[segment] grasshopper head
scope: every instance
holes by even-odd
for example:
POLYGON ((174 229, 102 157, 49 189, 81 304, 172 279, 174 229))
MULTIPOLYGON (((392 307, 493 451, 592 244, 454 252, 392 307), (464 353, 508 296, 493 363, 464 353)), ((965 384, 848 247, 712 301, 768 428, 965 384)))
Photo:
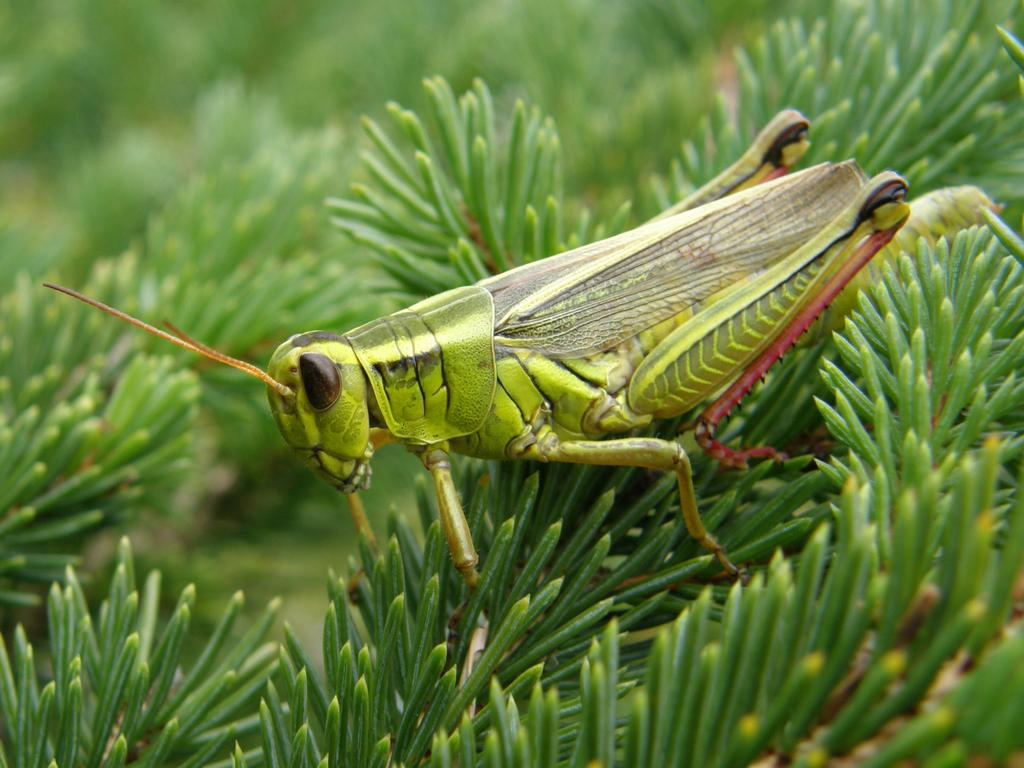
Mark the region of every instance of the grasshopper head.
POLYGON ((341 491, 349 493, 368 486, 370 476, 369 461, 373 452, 370 439, 366 378, 349 343, 339 336, 323 332, 311 332, 291 337, 276 350, 268 366, 268 375, 292 391, 290 396, 268 385, 268 398, 274 419, 285 440, 311 469, 341 491))
POLYGON ((370 435, 367 381, 350 344, 341 337, 323 332, 314 332, 293 336, 276 350, 266 372, 252 364, 218 351, 190 337, 165 321, 166 331, 69 288, 44 282, 45 287, 65 294, 165 341, 256 378, 266 384, 269 402, 275 421, 286 441, 315 472, 343 492, 350 493, 368 486, 370 474, 368 463, 373 451, 370 435))

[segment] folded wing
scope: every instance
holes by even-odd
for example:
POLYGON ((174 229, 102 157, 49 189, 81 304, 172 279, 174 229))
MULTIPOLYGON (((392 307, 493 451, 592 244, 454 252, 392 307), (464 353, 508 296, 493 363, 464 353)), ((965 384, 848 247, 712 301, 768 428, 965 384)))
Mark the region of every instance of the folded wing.
POLYGON ((701 302, 732 283, 754 275, 802 245, 846 208, 866 179, 854 160, 839 164, 826 163, 728 197, 694 210, 651 222, 628 232, 527 265, 481 282, 495 300, 495 342, 509 347, 528 348, 553 356, 578 357, 605 350, 701 302))

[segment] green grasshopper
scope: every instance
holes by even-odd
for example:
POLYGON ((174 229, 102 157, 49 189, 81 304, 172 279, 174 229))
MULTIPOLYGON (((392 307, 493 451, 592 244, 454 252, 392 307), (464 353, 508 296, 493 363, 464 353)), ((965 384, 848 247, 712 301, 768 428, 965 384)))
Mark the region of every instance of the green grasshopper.
POLYGON ((681 517, 687 529, 734 576, 740 572, 701 521, 687 454, 677 441, 627 435, 657 419, 671 418, 713 399, 696 424, 697 443, 725 465, 744 466, 749 459, 779 457, 770 447, 733 451, 713 439, 718 423, 907 220, 906 183, 892 171, 868 179, 853 161, 822 164, 792 175, 781 175, 805 153, 808 123, 798 112, 785 111, 773 119, 738 163, 665 214, 639 228, 446 292, 343 334, 317 330, 292 336, 275 351, 266 372, 211 349, 173 328, 169 334, 66 288, 49 285, 178 345, 244 371, 265 381, 272 414, 285 440, 312 470, 346 495, 368 486, 374 449, 398 441, 418 456, 434 480, 442 526, 455 565, 470 586, 476 585, 478 558, 451 473, 449 454, 595 465, 639 467, 676 473, 681 517))

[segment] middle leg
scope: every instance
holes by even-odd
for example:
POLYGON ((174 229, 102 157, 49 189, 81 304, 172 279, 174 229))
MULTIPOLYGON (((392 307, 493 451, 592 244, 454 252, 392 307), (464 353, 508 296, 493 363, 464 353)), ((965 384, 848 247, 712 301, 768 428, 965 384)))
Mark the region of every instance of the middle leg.
POLYGON ((741 570, 731 562, 722 546, 704 525, 698 510, 690 462, 685 450, 677 443, 663 439, 638 437, 606 440, 575 440, 562 442, 549 432, 522 457, 543 461, 605 466, 626 466, 674 472, 677 478, 681 516, 689 534, 706 549, 713 554, 730 576, 741 576, 741 570))

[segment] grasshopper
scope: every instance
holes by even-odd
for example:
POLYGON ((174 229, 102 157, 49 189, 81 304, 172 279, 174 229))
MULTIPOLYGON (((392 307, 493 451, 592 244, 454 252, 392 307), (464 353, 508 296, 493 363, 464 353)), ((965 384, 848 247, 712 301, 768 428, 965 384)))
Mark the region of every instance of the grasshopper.
POLYGON ((293 335, 274 352, 266 371, 208 348, 172 327, 169 334, 69 289, 48 285, 178 345, 244 371, 264 381, 273 417, 286 442, 313 471, 346 495, 368 486, 373 452, 385 443, 400 442, 417 455, 433 478, 442 525, 455 566, 472 588, 477 582, 477 553, 451 473, 449 455, 647 468, 676 474, 682 523, 731 576, 741 572, 700 519, 688 455, 677 441, 630 435, 655 420, 676 416, 712 399, 696 426, 697 443, 726 466, 744 466, 749 459, 779 457, 772 448, 730 449, 714 440, 715 427, 907 220, 906 182, 892 171, 868 179, 854 161, 827 163, 784 176, 806 150, 808 122, 789 109, 773 119, 737 163, 671 210, 638 228, 444 293, 345 333, 314 331, 293 335))

